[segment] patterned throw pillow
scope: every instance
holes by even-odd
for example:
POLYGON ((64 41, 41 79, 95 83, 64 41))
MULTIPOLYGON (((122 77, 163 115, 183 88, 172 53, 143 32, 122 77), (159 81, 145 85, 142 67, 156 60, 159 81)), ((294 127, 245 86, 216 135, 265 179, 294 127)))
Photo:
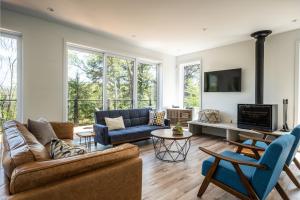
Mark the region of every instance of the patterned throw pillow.
POLYGON ((161 112, 149 111, 149 125, 164 126, 164 124, 165 112, 163 111, 161 112))
POLYGON ((50 155, 52 159, 54 159, 65 158, 74 156, 79 155, 86 153, 86 149, 82 146, 76 145, 72 145, 72 146, 68 144, 62 140, 58 139, 54 139, 51 141, 50 150, 50 155))

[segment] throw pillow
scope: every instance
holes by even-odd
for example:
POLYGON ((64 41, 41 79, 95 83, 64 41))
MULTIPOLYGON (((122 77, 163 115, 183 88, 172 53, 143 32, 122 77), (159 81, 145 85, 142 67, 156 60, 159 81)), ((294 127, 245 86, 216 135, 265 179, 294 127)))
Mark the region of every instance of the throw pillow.
POLYGON ((164 124, 165 112, 164 111, 160 112, 158 112, 150 111, 149 114, 149 125, 164 126, 164 124))
POLYGON ((62 140, 58 139, 53 139, 51 140, 50 151, 50 155, 52 159, 57 159, 70 157, 83 154, 87 152, 83 146, 76 145, 72 145, 72 146, 68 144, 62 140))
POLYGON ((109 118, 105 117, 105 121, 106 125, 107 126, 109 131, 114 130, 121 129, 125 129, 124 120, 123 122, 123 118, 121 115, 120 117, 114 118, 109 118))
POLYGON ((28 119, 28 129, 36 138, 42 145, 45 145, 50 142, 53 138, 57 138, 57 137, 50 123, 44 120, 34 120, 28 119))

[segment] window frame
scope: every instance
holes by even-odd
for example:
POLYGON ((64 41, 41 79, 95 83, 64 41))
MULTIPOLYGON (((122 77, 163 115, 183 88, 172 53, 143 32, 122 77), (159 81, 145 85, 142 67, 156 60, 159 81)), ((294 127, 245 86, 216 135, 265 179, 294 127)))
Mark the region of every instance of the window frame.
POLYGON ((162 89, 161 72, 162 74, 161 65, 161 61, 154 61, 147 59, 131 56, 121 54, 109 51, 99 49, 71 42, 64 39, 64 54, 63 83, 63 111, 62 113, 63 117, 63 121, 68 121, 68 49, 70 48, 72 49, 90 53, 94 53, 103 55, 103 72, 104 76, 102 77, 103 85, 103 110, 108 110, 107 99, 107 62, 107 57, 110 56, 117 57, 123 59, 130 60, 134 62, 133 71, 133 103, 132 108, 138 108, 137 91, 137 71, 138 63, 142 63, 147 64, 156 65, 157 81, 157 102, 156 109, 161 109, 161 93, 162 89))
POLYGON ((7 37, 12 39, 16 39, 17 43, 17 105, 16 110, 17 108, 16 116, 16 120, 21 121, 19 122, 24 122, 23 97, 23 51, 23 42, 22 33, 6 29, 0 28, 0 36, 7 37))

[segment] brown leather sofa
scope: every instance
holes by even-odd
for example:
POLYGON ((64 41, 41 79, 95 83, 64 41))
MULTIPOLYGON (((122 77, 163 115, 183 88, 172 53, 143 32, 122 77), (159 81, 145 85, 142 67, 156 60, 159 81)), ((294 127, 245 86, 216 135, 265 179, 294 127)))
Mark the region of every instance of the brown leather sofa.
MULTIPOLYGON (((4 124, 3 129, 3 155, 2 162, 3 168, 0 169, 0 199, 8 199, 19 200, 28 199, 32 200, 49 199, 57 199, 72 200, 77 199, 128 200, 137 200, 141 199, 142 182, 142 161, 139 157, 139 150, 137 146, 130 144, 126 144, 102 151, 94 152, 68 158, 52 160, 49 156, 47 147, 40 144, 27 129, 24 125, 15 121, 9 121, 4 124)), ((58 138, 68 141, 73 140, 73 125, 69 123, 51 123, 58 138)))

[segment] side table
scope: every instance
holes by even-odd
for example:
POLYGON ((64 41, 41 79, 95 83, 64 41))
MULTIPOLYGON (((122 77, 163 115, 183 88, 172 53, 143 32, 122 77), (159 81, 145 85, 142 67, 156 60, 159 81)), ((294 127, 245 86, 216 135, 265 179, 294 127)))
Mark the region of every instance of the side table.
POLYGON ((80 138, 80 144, 82 144, 82 137, 84 140, 84 144, 87 148, 90 153, 91 151, 92 138, 95 137, 95 133, 93 132, 79 132, 75 134, 80 138))

